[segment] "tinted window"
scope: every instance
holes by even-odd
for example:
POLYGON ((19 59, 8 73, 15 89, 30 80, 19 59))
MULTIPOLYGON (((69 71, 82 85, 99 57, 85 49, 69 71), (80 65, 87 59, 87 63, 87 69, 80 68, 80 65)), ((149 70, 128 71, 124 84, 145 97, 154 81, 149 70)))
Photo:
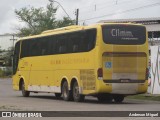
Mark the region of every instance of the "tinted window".
POLYGON ((56 43, 53 43, 57 45, 55 46, 56 48, 56 53, 59 54, 67 53, 68 51, 67 52, 67 47, 68 35, 66 34, 62 34, 64 35, 57 35, 55 41, 56 39, 56 43))
POLYGON ((29 40, 29 56, 40 56, 41 54, 41 41, 40 43, 39 38, 35 38, 37 39, 29 40))
POLYGON ((103 39, 106 44, 114 44, 129 45, 133 45, 144 44, 146 40, 146 31, 145 27, 141 26, 131 25, 104 25, 106 26, 102 26, 103 35, 103 39))
POLYGON ((54 54, 61 54, 70 53, 81 52, 85 52, 89 51, 94 48, 96 41, 96 29, 91 29, 87 30, 79 31, 68 33, 57 35, 55 35, 51 37, 52 39, 52 47, 51 47, 53 52, 51 53, 54 54))
POLYGON ((17 70, 18 66, 19 57, 20 47, 20 41, 16 43, 14 52, 13 63, 13 74, 15 74, 17 70))
POLYGON ((21 50, 21 58, 29 56, 29 41, 28 40, 24 40, 22 41, 21 50))
POLYGON ((94 48, 96 41, 96 29, 90 29, 88 30, 84 30, 73 32, 62 34, 61 34, 50 36, 40 38, 36 38, 22 41, 21 58, 23 57, 34 56, 39 56, 55 54, 76 53, 74 52, 85 52, 89 51, 94 48))
POLYGON ((69 35, 70 41, 70 46, 72 49, 73 54, 75 52, 85 52, 89 51, 94 48, 96 40, 96 29, 92 29, 88 30, 80 31, 72 33, 69 35))
POLYGON ((49 55, 49 50, 50 46, 49 42, 50 38, 48 37, 49 38, 45 37, 44 38, 40 38, 36 41, 38 41, 40 45, 39 51, 40 51, 39 55, 49 55))

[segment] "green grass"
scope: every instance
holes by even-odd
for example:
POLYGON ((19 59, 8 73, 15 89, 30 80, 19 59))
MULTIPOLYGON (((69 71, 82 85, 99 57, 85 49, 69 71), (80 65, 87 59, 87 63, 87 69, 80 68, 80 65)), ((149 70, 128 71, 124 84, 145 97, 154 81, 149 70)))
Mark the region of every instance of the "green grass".
POLYGON ((127 96, 126 98, 130 99, 134 99, 145 100, 160 101, 160 94, 159 96, 155 95, 143 94, 141 94, 137 95, 127 96))

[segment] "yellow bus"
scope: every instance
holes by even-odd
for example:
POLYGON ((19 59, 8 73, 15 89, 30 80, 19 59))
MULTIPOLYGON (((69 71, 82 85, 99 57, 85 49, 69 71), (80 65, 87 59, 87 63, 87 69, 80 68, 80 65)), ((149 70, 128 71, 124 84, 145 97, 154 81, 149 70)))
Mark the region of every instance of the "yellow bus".
POLYGON ((14 90, 21 90, 24 97, 28 97, 32 91, 36 93, 40 92, 55 93, 56 97, 61 97, 66 101, 73 100, 78 102, 83 101, 85 96, 89 95, 97 97, 100 102, 110 102, 113 100, 116 102, 122 102, 125 96, 143 93, 147 92, 147 86, 148 80, 147 75, 148 67, 148 44, 147 33, 146 29, 143 25, 127 23, 104 23, 87 26, 72 26, 45 31, 38 35, 30 36, 22 38, 16 43, 15 47, 13 64, 13 86, 14 90))

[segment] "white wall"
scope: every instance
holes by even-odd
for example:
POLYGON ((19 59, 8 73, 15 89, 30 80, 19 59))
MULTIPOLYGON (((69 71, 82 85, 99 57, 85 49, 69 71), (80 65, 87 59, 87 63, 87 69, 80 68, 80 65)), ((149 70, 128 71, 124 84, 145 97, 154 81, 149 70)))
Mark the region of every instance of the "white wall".
POLYGON ((160 94, 160 46, 152 46, 150 47, 151 53, 151 70, 150 68, 151 76, 151 84, 148 89, 148 92, 152 94, 160 94))
MULTIPOLYGON (((2 50, 4 50, 2 49, 8 50, 8 48, 13 46, 13 40, 9 40, 12 39, 13 39, 13 36, 0 36, 0 46, 2 50)), ((16 37, 15 37, 16 40, 18 38, 16 37)), ((15 40, 14 43, 16 42, 15 40)))

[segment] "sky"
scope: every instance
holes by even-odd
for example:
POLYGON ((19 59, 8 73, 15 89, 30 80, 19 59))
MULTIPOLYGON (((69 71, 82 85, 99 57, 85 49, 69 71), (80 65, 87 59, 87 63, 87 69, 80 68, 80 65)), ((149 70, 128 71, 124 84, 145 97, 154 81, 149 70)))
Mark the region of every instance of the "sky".
MULTIPOLYGON (((78 7, 79 9, 79 23, 80 25, 84 24, 86 25, 93 24, 101 20, 119 19, 140 18, 160 17, 160 0, 55 0, 60 3, 71 18, 71 19, 75 19, 75 11, 78 7)), ((37 7, 45 7, 48 3, 49 5, 49 0, 1 0, 0 7, 0 35, 7 33, 16 33, 18 27, 23 27, 24 23, 20 21, 14 13, 15 9, 19 10, 20 9, 24 7, 32 7, 30 6, 37 7)), ((59 6, 59 8, 56 14, 56 18, 59 19, 66 15, 62 8, 55 2, 55 6, 59 6)))

